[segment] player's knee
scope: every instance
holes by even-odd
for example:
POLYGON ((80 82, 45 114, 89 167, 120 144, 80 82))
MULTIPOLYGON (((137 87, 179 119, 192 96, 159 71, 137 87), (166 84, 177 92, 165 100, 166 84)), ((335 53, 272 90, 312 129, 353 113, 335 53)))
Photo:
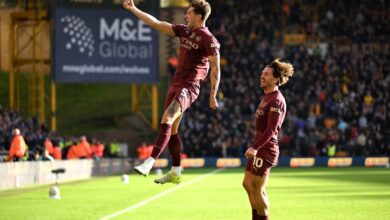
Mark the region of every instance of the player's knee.
POLYGON ((261 193, 260 196, 258 195, 255 196, 256 202, 257 204, 261 205, 261 206, 264 210, 268 210, 269 205, 268 203, 268 199, 265 194, 261 193))
POLYGON ((165 111, 162 117, 162 123, 172 124, 174 120, 173 116, 170 112, 166 111, 165 111))
POLYGON ((249 193, 252 193, 252 188, 250 184, 246 181, 244 180, 242 184, 244 189, 249 193))
POLYGON ((257 196, 253 198, 255 198, 255 202, 257 205, 258 209, 265 211, 267 211, 268 207, 268 206, 265 201, 263 197, 262 199, 262 197, 257 195, 257 196))

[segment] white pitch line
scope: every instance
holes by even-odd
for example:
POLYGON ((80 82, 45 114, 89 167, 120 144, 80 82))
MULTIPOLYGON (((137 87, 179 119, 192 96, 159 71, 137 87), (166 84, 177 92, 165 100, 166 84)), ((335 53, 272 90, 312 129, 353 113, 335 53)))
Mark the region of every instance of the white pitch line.
POLYGON ((114 218, 127 212, 129 212, 141 207, 155 200, 171 193, 179 189, 197 182, 202 180, 210 176, 220 172, 224 170, 224 168, 220 169, 217 169, 212 171, 212 172, 205 174, 190 181, 183 183, 185 184, 180 184, 176 187, 171 188, 160 193, 154 196, 144 200, 140 202, 122 210, 116 212, 112 214, 100 218, 100 220, 108 220, 114 218))

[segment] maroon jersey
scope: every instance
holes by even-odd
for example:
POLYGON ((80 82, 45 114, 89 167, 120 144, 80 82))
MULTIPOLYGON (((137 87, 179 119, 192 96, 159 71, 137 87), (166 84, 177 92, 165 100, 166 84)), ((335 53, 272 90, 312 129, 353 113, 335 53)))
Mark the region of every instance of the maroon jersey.
POLYGON ((197 28, 192 30, 185 25, 172 25, 173 31, 175 32, 176 36, 180 37, 180 51, 178 67, 177 68, 172 81, 172 84, 194 83, 198 83, 206 77, 209 67, 208 60, 208 56, 218 55, 219 53, 220 45, 216 39, 209 31, 206 27, 197 28))
POLYGON ((259 105, 256 112, 256 135, 255 142, 252 146, 252 148, 257 149, 257 155, 272 164, 275 164, 279 154, 279 150, 277 138, 279 132, 282 124, 284 120, 286 112, 286 103, 284 98, 282 94, 278 91, 274 91, 265 95, 259 105))

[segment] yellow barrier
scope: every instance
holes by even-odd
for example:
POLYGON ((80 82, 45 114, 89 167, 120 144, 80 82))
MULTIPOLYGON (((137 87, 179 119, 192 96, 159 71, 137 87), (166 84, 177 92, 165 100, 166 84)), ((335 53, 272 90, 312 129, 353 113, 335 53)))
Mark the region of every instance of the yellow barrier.
POLYGON ((185 168, 197 168, 204 167, 205 165, 205 159, 203 158, 194 158, 190 159, 183 159, 181 162, 182 167, 185 168))
POLYGON ((313 167, 315 163, 315 158, 291 158, 290 163, 290 167, 313 167))
POLYGON ((365 160, 365 166, 368 167, 384 166, 388 166, 389 164, 389 158, 387 157, 367 157, 365 160))
POLYGON ((156 168, 166 168, 168 165, 168 159, 157 159, 154 164, 153 167, 156 168))
POLYGON ((349 157, 344 157, 342 158, 332 158, 328 159, 328 167, 345 167, 352 166, 352 163, 353 159, 349 157))

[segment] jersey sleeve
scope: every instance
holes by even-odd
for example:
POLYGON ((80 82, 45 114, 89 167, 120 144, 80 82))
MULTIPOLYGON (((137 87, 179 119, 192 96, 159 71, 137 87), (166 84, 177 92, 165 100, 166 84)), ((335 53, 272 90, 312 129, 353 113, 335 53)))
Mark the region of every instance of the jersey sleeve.
POLYGON ((215 56, 219 54, 220 46, 220 45, 216 38, 212 36, 210 36, 205 39, 203 43, 203 46, 205 50, 205 56, 215 56))
POLYGON ((272 137, 277 134, 278 130, 281 126, 283 122, 283 117, 285 110, 285 104, 282 100, 274 99, 270 104, 268 116, 267 121, 267 127, 261 135, 256 139, 254 145, 253 143, 252 148, 257 149, 259 149, 269 142, 272 137))
POLYGON ((176 36, 179 37, 183 36, 186 31, 188 28, 188 27, 182 24, 174 24, 173 23, 172 28, 176 36))

